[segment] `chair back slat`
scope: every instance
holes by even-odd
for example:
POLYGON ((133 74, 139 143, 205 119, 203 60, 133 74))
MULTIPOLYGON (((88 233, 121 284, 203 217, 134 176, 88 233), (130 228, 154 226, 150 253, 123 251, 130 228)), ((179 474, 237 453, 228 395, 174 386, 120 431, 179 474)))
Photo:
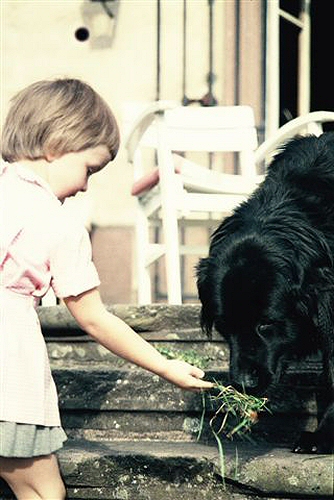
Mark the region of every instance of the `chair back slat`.
MULTIPOLYGON (((219 106, 210 108, 179 107, 165 111, 165 124, 169 148, 174 151, 242 152, 246 150, 255 151, 258 146, 257 132, 255 127, 253 110, 248 106, 219 106)), ((141 144, 150 147, 157 144, 157 130, 154 122, 147 130, 144 135, 141 144)))

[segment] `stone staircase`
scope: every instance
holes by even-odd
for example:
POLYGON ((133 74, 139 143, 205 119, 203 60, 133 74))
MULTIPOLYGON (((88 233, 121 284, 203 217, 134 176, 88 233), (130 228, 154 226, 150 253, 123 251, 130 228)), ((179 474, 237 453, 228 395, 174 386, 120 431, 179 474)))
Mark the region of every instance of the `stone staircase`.
MULTIPOLYGON (((320 379, 320 368, 318 360, 310 360, 302 365, 286 367, 281 387, 269 395, 271 412, 262 413, 250 436, 252 441, 223 441, 224 457, 219 456, 217 444, 209 426, 210 410, 210 397, 182 391, 156 376, 118 358, 88 338, 79 328, 63 306, 40 308, 39 313, 58 390, 63 423, 69 438, 64 449, 59 454, 60 464, 68 489, 68 499, 107 500, 230 500, 294 498, 319 500, 333 498, 334 461, 332 456, 296 455, 290 452, 290 446, 302 428, 315 426, 316 394, 321 402, 320 379)), ((199 328, 199 305, 176 306, 156 305, 141 307, 118 305, 109 309, 121 317, 146 339, 168 355, 185 356, 196 364, 204 363, 207 378, 228 383, 228 347, 217 334, 209 342, 199 328)), ((4 494, 0 498, 12 498, 5 486, 1 483, 4 494)))

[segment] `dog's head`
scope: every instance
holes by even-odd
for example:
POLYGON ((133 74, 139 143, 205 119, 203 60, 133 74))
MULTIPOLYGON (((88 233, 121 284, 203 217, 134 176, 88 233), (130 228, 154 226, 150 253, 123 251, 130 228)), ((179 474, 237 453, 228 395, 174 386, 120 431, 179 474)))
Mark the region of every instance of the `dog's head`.
POLYGON ((325 290, 333 287, 330 252, 320 235, 311 231, 305 232, 300 222, 292 232, 286 224, 278 239, 269 234, 260 236, 252 234, 248 235, 238 233, 221 236, 218 231, 213 240, 209 257, 200 260, 197 270, 199 297, 202 304, 201 321, 202 327, 209 335, 214 327, 227 341, 230 348, 230 371, 231 381, 235 386, 260 395, 272 382, 278 381, 285 360, 306 355, 317 350, 319 346, 319 303, 325 308, 325 290))

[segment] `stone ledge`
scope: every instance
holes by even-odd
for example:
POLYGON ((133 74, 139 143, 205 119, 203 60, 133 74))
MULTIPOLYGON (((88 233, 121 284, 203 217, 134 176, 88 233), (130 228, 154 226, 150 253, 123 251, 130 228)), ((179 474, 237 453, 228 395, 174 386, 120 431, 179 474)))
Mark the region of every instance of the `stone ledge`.
MULTIPOLYGON (((53 375, 58 388, 60 405, 64 409, 116 410, 185 411, 202 411, 202 398, 200 394, 184 391, 159 377, 133 365, 125 365, 117 367, 107 363, 90 363, 78 364, 72 363, 68 366, 58 365, 52 362, 53 375)), ((270 408, 273 412, 284 413, 300 413, 315 414, 317 407, 316 395, 314 389, 285 383, 279 387, 275 387, 268 395, 270 403, 270 408)), ((226 364, 220 369, 206 369, 206 379, 211 380, 220 380, 224 385, 228 384, 228 368, 226 364)))
MULTIPOLYGON (((202 365, 221 366, 226 365, 229 360, 229 349, 225 342, 197 341, 194 336, 188 337, 189 332, 182 331, 182 340, 169 340, 167 331, 163 338, 161 335, 158 341, 149 334, 145 333, 140 335, 146 339, 156 348, 160 349, 165 349, 165 354, 169 351, 175 355, 187 354, 191 362, 201 361, 202 365)), ((47 347, 50 360, 54 364, 67 366, 72 363, 80 363, 85 364, 89 362, 98 363, 107 363, 111 366, 119 367, 128 363, 109 351, 104 347, 88 337, 85 341, 78 341, 72 338, 70 341, 47 340, 47 347)))
MULTIPOLYGON (((176 336, 179 329, 195 329, 200 327, 200 305, 196 304, 182 305, 177 305, 155 304, 144 306, 128 305, 119 304, 115 305, 106 305, 107 310, 124 320, 127 323, 137 332, 152 332, 166 329, 166 324, 170 332, 174 330, 176 336)), ((38 307, 37 310, 43 330, 79 330, 78 325, 67 309, 63 304, 58 306, 38 307)))
MULTIPOLYGON (((285 449, 266 446, 238 445, 238 451, 233 443, 224 444, 224 481, 222 477, 217 448, 196 443, 140 442, 92 442, 83 440, 77 441, 69 440, 58 454, 61 468, 68 490, 68 500, 176 500, 240 500, 278 500, 276 499, 327 500, 333 498, 334 468, 332 455, 296 455, 285 449)), ((0 480, 1 499, 13 498, 0 480)))
MULTIPOLYGON (((76 364, 72 362, 66 366, 61 362, 52 364, 54 378, 58 389, 60 406, 66 429, 77 436, 79 428, 108 431, 111 438, 126 439, 126 435, 130 432, 140 439, 140 433, 145 432, 149 437, 158 436, 163 431, 157 413, 169 422, 169 430, 173 430, 173 423, 179 422, 174 431, 184 432, 183 424, 189 417, 200 421, 203 410, 203 401, 201 395, 183 391, 155 375, 132 365, 115 366, 109 363, 84 363, 76 364), (149 428, 142 427, 144 422, 150 422, 149 428)), ((259 422, 251 429, 257 439, 266 440, 271 443, 287 444, 291 447, 301 431, 315 429, 317 406, 321 403, 320 394, 311 388, 283 385, 268 394, 271 413, 265 412, 260 415, 259 422)), ((206 375, 209 380, 219 380, 223 383, 228 384, 227 365, 223 370, 207 370, 206 375)), ((212 437, 211 431, 207 432, 209 418, 212 413, 208 393, 206 395, 205 435, 212 437)), ((189 432, 185 432, 189 439, 189 432)))
MULTIPOLYGON (((319 500, 333 497, 334 472, 333 457, 329 455, 296 455, 283 448, 261 447, 250 445, 239 445, 236 460, 236 446, 228 442, 224 448, 225 456, 224 460, 226 491, 220 473, 220 466, 216 447, 193 443, 139 442, 104 442, 94 443, 85 441, 73 442, 69 441, 60 454, 60 463, 68 485, 72 488, 85 486, 111 488, 123 486, 125 490, 129 487, 137 489, 137 495, 125 498, 140 498, 145 490, 145 499, 159 500, 168 498, 165 494, 167 485, 174 493, 188 490, 188 495, 177 498, 199 498, 214 499, 220 490, 219 498, 223 499, 228 490, 232 493, 243 492, 253 498, 257 495, 284 498, 298 497, 319 500), (207 497, 195 496, 196 491, 204 488, 207 497), (160 484, 161 498, 157 493, 157 484, 160 484), (153 497, 150 492, 150 487, 156 492, 153 497)), ((225 498, 234 498, 230 495, 225 498)))

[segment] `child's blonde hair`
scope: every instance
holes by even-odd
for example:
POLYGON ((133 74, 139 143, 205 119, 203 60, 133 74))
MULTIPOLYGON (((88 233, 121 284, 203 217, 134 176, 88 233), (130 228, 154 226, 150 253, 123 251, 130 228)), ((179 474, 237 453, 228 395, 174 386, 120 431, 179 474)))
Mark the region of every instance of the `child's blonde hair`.
POLYGON ((113 114, 106 102, 87 84, 77 79, 63 78, 49 81, 44 80, 32 84, 15 95, 3 127, 1 148, 3 159, 9 162, 17 161, 24 158, 33 160, 47 157, 48 154, 58 157, 64 154, 104 145, 108 148, 112 159, 116 156, 119 146, 119 130, 113 114))

